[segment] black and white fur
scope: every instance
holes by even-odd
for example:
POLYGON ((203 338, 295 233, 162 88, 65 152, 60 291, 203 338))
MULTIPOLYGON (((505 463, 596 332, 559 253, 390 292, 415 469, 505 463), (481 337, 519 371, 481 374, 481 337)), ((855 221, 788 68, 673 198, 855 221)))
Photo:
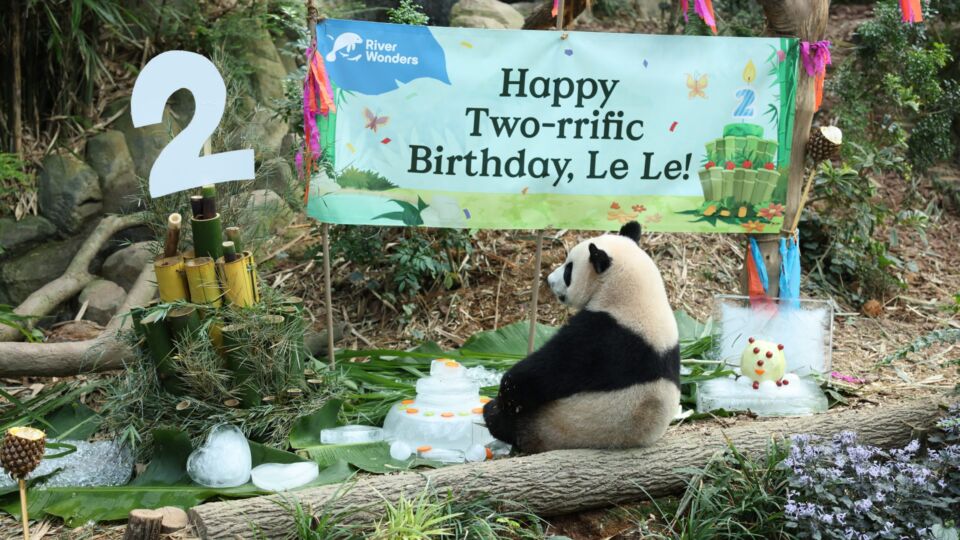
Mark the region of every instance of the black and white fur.
POLYGON ((680 398, 678 329, 661 276, 652 259, 639 247, 640 225, 633 221, 623 226, 619 235, 605 235, 580 243, 571 250, 564 264, 548 276, 549 286, 562 302, 580 310, 546 344, 510 369, 502 379, 498 396, 484 407, 484 420, 493 436, 529 453, 568 448, 620 448, 650 445, 661 437, 677 412, 680 398))

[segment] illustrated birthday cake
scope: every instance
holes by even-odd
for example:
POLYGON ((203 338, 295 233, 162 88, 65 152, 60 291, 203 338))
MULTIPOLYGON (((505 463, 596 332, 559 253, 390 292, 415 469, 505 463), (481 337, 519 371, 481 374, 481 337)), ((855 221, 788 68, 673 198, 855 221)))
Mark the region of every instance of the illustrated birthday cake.
MULTIPOLYGON (((706 162, 699 173, 705 201, 719 203, 711 206, 714 212, 726 208, 733 208, 746 215, 748 206, 757 206, 770 201, 777 186, 780 176, 776 166, 777 141, 763 139, 763 126, 745 123, 737 123, 724 126, 723 136, 706 143, 706 162)), ((712 210, 708 205, 707 212, 712 210)))

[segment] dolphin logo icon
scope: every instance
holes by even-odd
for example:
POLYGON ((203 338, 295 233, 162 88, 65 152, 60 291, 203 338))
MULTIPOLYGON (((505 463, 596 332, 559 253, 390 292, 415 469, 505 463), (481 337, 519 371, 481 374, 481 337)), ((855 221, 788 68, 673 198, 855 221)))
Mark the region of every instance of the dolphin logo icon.
POLYGON ((335 39, 331 50, 325 57, 326 61, 333 62, 336 60, 338 52, 343 51, 346 53, 353 51, 357 45, 362 44, 363 40, 358 34, 351 32, 347 32, 342 34, 341 34, 335 39))

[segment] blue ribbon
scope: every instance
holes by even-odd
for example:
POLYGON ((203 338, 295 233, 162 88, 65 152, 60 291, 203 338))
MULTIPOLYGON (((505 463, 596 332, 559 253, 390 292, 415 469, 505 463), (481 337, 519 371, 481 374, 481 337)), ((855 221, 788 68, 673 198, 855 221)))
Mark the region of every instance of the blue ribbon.
POLYGON ((781 303, 799 309, 801 265, 800 261, 799 238, 799 232, 795 236, 788 238, 781 238, 779 248, 781 256, 781 262, 779 286, 779 298, 788 302, 781 302, 781 303))

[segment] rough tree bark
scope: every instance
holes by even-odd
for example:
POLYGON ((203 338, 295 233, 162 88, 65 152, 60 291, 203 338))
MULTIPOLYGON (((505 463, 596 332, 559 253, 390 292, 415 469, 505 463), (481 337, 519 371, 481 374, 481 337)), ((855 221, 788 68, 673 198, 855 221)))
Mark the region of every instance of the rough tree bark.
POLYGON ((19 0, 12 0, 11 5, 11 32, 12 84, 12 113, 13 151, 19 158, 23 158, 22 149, 22 138, 23 134, 22 121, 22 88, 21 51, 22 40, 21 27, 21 13, 19 0))
MULTIPOLYGON (((765 14, 768 24, 768 31, 771 35, 797 37, 802 41, 814 42, 824 39, 829 15, 830 0, 758 0, 765 14)), ((799 203, 804 181, 804 172, 806 161, 806 148, 815 112, 815 93, 814 78, 808 76, 805 70, 799 65, 796 101, 796 111, 791 148, 791 157, 784 222, 788 225, 799 210, 799 203)), ((776 297, 779 284, 780 262, 779 244, 773 235, 758 235, 758 242, 769 276, 771 289, 768 294, 776 297)), ((746 295, 746 274, 745 266, 741 286, 746 295)), ((782 236, 787 237, 793 231, 781 231, 782 236)))
MULTIPOLYGON (((74 257, 62 276, 48 283, 34 292, 15 308, 14 312, 21 315, 38 317, 46 315, 60 304, 76 295, 96 277, 89 272, 90 263, 106 242, 117 232, 144 223, 145 213, 122 215, 111 215, 103 218, 74 257)), ((0 325, 0 341, 12 341, 22 339, 22 334, 12 327, 0 325)))
MULTIPOLYGON (((556 17, 553 16, 552 11, 553 5, 552 0, 547 0, 535 8, 525 20, 523 29, 547 30, 556 28, 556 17)), ((586 0, 565 0, 564 6, 563 29, 568 28, 579 15, 584 11, 587 6, 586 0)))
POLYGON ((827 436, 852 428, 857 429, 863 442, 885 447, 906 444, 915 430, 928 427, 940 414, 937 404, 928 399, 831 412, 809 417, 750 422, 725 429, 718 426, 669 434, 651 448, 616 451, 569 450, 386 476, 364 476, 350 486, 330 485, 288 494, 202 504, 190 510, 191 520, 202 538, 246 538, 253 529, 268 538, 285 538, 294 531, 292 513, 280 510, 295 497, 307 508, 335 511, 350 508, 354 520, 374 520, 381 517, 384 499, 395 501, 402 493, 409 497, 429 489, 442 495, 448 493, 458 501, 491 496, 498 500, 518 502, 537 515, 550 516, 608 506, 645 497, 663 495, 682 490, 687 480, 679 468, 703 466, 732 441, 739 450, 751 455, 761 455, 772 439, 781 439, 795 432, 827 436))
POLYGON ((128 314, 130 308, 144 305, 152 299, 156 292, 155 277, 153 265, 149 264, 144 269, 131 289, 124 303, 117 311, 100 336, 91 340, 61 343, 46 343, 36 344, 17 342, 0 342, 0 377, 28 375, 33 376, 63 376, 81 373, 122 368, 124 363, 133 359, 133 351, 118 336, 118 331, 128 328, 133 324, 128 314))

